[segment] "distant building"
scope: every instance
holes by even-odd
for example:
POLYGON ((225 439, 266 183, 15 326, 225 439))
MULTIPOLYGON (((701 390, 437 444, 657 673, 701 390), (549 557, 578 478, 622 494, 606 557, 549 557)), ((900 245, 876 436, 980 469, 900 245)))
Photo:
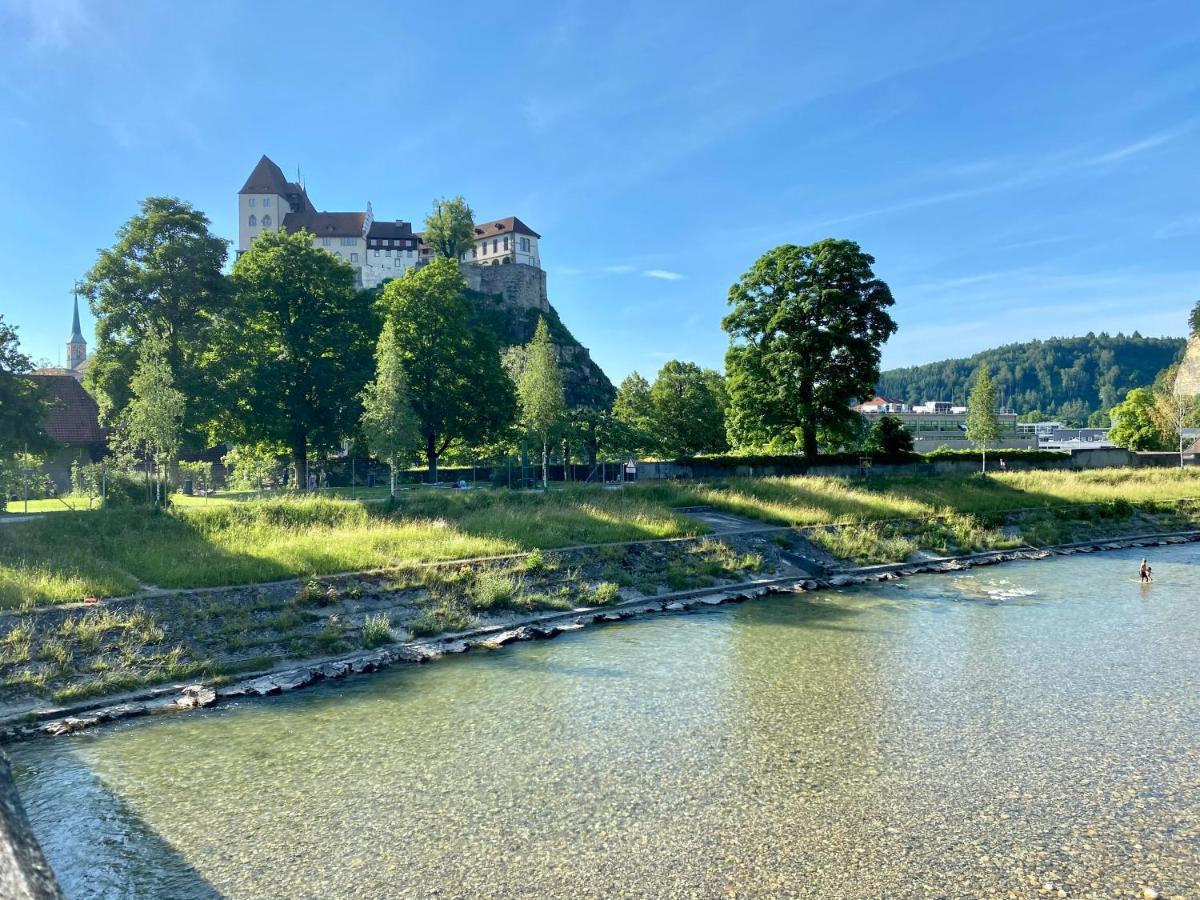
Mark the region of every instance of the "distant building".
POLYGON ((88 464, 100 460, 107 450, 107 434, 100 424, 98 406, 72 372, 51 373, 35 373, 27 376, 38 386, 46 403, 43 426, 46 433, 58 446, 47 459, 46 470, 59 492, 64 493, 70 490, 70 471, 73 463, 88 464))
MULTIPOLYGON (((279 166, 263 155, 238 194, 238 255, 248 250, 254 239, 264 232, 282 230, 292 234, 305 229, 313 235, 313 243, 353 266, 359 288, 372 288, 432 259, 434 254, 410 222, 402 220, 377 220, 370 202, 362 212, 318 212, 300 181, 288 181, 279 166)), ((476 225, 473 249, 463 254, 463 262, 481 264, 523 264, 540 268, 539 235, 515 216, 476 225)))
MULTIPOLYGON (((929 401, 911 406, 879 397, 852 407, 871 422, 887 414, 901 421, 913 437, 916 452, 928 452, 943 446, 953 449, 969 449, 974 447, 966 438, 967 408, 942 401, 929 401)), ((1001 428, 1002 438, 993 449, 1032 449, 1038 446, 1037 435, 1018 432, 1016 413, 1009 411, 998 411, 997 415, 1001 428)))

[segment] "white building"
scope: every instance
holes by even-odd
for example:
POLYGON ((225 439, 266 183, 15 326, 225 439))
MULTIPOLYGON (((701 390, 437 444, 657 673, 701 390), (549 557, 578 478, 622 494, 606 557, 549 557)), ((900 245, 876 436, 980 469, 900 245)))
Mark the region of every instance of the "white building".
MULTIPOLYGON (((284 230, 290 233, 306 230, 313 235, 313 243, 349 263, 357 272, 359 287, 372 288, 432 259, 433 254, 409 222, 400 220, 386 221, 376 220, 370 202, 364 212, 320 212, 313 206, 303 185, 288 181, 279 166, 263 155, 239 193, 239 255, 247 250, 256 237, 266 231, 284 230)), ((514 216, 475 226, 475 247, 462 257, 465 263, 486 264, 517 263, 541 268, 538 246, 539 235, 514 216)))

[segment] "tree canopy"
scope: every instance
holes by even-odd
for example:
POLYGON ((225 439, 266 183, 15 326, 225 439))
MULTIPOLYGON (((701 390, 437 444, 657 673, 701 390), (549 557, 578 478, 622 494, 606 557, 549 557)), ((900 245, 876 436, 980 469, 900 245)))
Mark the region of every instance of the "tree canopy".
POLYGON ((360 394, 371 373, 371 352, 376 325, 367 295, 355 290, 355 273, 350 266, 324 250, 314 247, 310 233, 266 232, 236 261, 231 274, 236 293, 206 362, 224 375, 222 436, 238 443, 278 443, 287 447, 295 461, 298 481, 304 485, 310 449, 329 449, 357 428, 360 412, 360 394))
POLYGON ((33 368, 30 359, 20 351, 17 330, 5 322, 0 314, 0 456, 5 456, 28 448, 35 453, 45 449, 51 444, 43 429, 44 403, 35 381, 24 376, 33 368))
POLYGON ((996 389, 986 366, 981 366, 976 374, 975 381, 969 396, 967 405, 966 438, 981 450, 982 458, 982 468, 986 472, 986 453, 988 446, 997 442, 1001 435, 1001 428, 996 409, 996 389))
POLYGON ((440 258, 459 260, 463 253, 472 247, 474 236, 474 213, 463 197, 457 196, 451 199, 440 199, 435 201, 432 210, 426 219, 425 225, 424 240, 440 258))
POLYGON ((466 283, 457 260, 444 257, 387 284, 380 300, 383 311, 395 322, 397 343, 408 390, 409 400, 418 421, 422 447, 431 476, 435 478, 438 459, 454 443, 480 444, 494 437, 515 420, 515 394, 512 382, 501 365, 499 340, 492 330, 476 320, 465 297, 466 283))
POLYGON ((130 386, 142 343, 152 332, 163 338, 166 361, 177 387, 192 401, 184 426, 193 431, 212 410, 204 401, 211 396, 198 362, 209 343, 214 320, 227 306, 228 286, 222 268, 226 259, 228 242, 211 234, 209 218, 189 204, 173 197, 149 197, 142 201, 140 211, 121 227, 114 246, 101 252, 82 285, 96 319, 97 344, 85 378, 105 421, 114 421, 130 398, 130 386))
POLYGON ((567 411, 562 374, 546 321, 543 317, 538 323, 533 338, 526 348, 523 368, 517 381, 517 391, 523 427, 541 444, 543 487, 548 487, 548 456, 550 440, 565 423, 567 411))
POLYGON ((1108 436, 1114 445, 1134 451, 1158 451, 1170 449, 1169 444, 1163 433, 1154 392, 1149 388, 1135 388, 1127 393, 1125 400, 1112 408, 1110 412, 1113 424, 1108 436))
POLYGON ((395 496, 396 470, 401 461, 417 448, 419 440, 418 423, 409 401, 396 325, 391 319, 386 319, 375 350, 375 378, 365 388, 362 397, 364 411, 361 420, 362 430, 371 452, 390 465, 390 496, 395 496))
POLYGON ((890 415, 883 415, 871 424, 862 448, 869 454, 890 458, 895 458, 914 452, 914 443, 912 435, 900 419, 890 415))
POLYGON ((720 373, 710 369, 703 369, 694 363, 671 360, 663 366, 648 394, 650 403, 650 425, 658 453, 671 458, 723 452, 728 449, 724 414, 728 403, 724 380, 720 373))
POLYGON ((871 395, 879 376, 880 347, 897 328, 887 311, 894 303, 890 288, 871 271, 875 260, 852 241, 827 239, 808 246, 782 245, 764 254, 728 292, 732 310, 722 323, 732 342, 725 358, 730 404, 728 432, 736 446, 800 447, 807 456, 816 457, 821 433, 831 440, 857 426, 849 406, 853 399, 871 395))

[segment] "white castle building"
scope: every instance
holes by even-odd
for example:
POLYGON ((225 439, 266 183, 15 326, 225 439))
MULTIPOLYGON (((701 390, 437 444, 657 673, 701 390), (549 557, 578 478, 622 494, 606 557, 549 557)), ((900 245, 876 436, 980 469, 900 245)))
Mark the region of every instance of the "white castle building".
MULTIPOLYGON (((370 202, 362 212, 323 212, 315 209, 302 183, 288 181, 277 164, 263 155, 238 194, 239 255, 247 250, 256 237, 266 231, 283 230, 290 233, 306 230, 313 235, 313 243, 346 261, 355 269, 361 288, 372 288, 430 260, 434 254, 408 221, 376 219, 370 202)), ((514 216, 476 225, 473 249, 463 255, 463 262, 483 265, 522 264, 540 268, 539 235, 514 216)))

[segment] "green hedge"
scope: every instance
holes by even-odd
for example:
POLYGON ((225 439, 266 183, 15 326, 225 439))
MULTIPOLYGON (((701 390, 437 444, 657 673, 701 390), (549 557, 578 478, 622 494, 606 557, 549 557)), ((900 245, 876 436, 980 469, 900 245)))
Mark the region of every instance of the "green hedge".
MULTIPOLYGON (((821 455, 814 459, 788 454, 728 454, 679 458, 666 461, 677 465, 734 470, 739 467, 761 468, 771 466, 802 471, 814 466, 845 465, 858 466, 866 454, 841 453, 821 455)), ((941 449, 925 454, 912 453, 893 456, 871 455, 872 463, 876 465, 895 465, 929 463, 942 460, 981 461, 980 451, 941 449)), ((1069 459, 1069 454, 1059 451, 1030 449, 989 450, 988 457, 992 460, 1000 459, 1028 461, 1069 459)))

